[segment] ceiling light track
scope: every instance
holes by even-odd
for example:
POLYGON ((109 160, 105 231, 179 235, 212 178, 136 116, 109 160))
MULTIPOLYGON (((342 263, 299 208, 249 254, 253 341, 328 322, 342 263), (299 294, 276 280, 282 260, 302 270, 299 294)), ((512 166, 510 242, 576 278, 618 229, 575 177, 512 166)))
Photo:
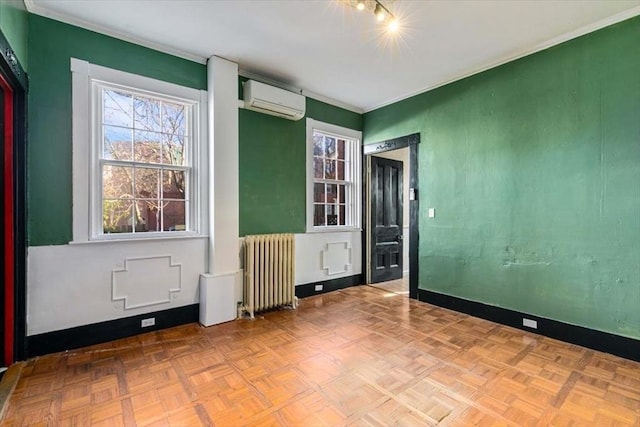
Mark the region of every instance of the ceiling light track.
POLYGON ((388 7, 383 4, 381 0, 353 0, 346 2, 360 11, 368 10, 374 13, 376 21, 387 24, 387 30, 393 32, 397 31, 399 26, 398 21, 395 16, 388 7))

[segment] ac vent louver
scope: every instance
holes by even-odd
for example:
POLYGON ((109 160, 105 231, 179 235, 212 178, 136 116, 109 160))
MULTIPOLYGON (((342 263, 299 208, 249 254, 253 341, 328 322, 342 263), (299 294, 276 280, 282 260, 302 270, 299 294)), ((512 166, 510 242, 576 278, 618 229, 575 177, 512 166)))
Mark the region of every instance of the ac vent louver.
POLYGON ((244 95, 245 108, 256 111, 292 120, 298 120, 304 117, 305 113, 306 101, 305 96, 272 86, 270 86, 253 80, 249 80, 244 83, 243 91, 244 95))

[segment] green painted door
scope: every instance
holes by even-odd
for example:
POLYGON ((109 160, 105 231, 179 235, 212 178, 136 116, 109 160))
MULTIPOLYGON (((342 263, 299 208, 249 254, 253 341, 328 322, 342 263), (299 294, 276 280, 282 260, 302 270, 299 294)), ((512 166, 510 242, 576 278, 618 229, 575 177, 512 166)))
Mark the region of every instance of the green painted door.
POLYGON ((371 250, 370 273, 371 283, 376 283, 390 280, 401 279, 403 270, 403 203, 402 199, 403 175, 403 162, 371 156, 371 219, 370 223, 371 229, 371 250))

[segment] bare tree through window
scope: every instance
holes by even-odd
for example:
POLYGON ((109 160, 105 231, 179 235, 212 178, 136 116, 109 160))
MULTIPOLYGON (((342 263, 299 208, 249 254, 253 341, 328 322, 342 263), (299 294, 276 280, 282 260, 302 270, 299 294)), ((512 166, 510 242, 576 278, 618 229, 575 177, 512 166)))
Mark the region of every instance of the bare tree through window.
POLYGON ((102 150, 101 157, 102 179, 102 216, 104 233, 158 232, 186 230, 187 225, 189 165, 187 161, 189 144, 189 120, 192 113, 190 105, 143 95, 121 89, 102 87, 102 150))

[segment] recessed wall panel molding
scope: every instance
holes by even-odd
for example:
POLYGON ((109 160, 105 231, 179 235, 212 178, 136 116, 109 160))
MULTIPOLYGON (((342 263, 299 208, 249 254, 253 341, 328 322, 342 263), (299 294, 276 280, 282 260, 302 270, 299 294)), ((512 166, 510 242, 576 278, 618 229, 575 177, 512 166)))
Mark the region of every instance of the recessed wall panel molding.
POLYGON ((171 302, 172 296, 182 290, 182 264, 173 262, 172 257, 168 255, 155 256, 132 258, 125 258, 124 263, 124 268, 112 270, 112 301, 124 301, 124 309, 127 310, 171 302))
POLYGON ((345 241, 341 242, 326 243, 324 250, 321 252, 322 260, 322 267, 326 272, 327 275, 334 275, 348 272, 352 257, 350 242, 345 241))
POLYGON ((336 279, 360 274, 362 269, 361 238, 362 233, 359 229, 354 231, 326 232, 295 234, 295 284, 298 285, 336 279))
POLYGON ((27 335, 39 334, 97 323, 199 303, 198 287, 199 277, 206 270, 208 239, 199 238, 153 239, 30 247, 28 254, 28 290, 27 310, 28 314, 27 335), (134 291, 141 291, 141 294, 130 293, 131 275, 136 267, 141 267, 143 275, 134 291), (146 303, 153 301, 167 301, 170 294, 170 302, 145 306, 135 309, 124 309, 125 303, 124 297, 128 297, 127 306, 137 305, 136 301, 146 303), (156 260, 129 262, 126 267, 128 273, 114 273, 125 269, 125 258, 131 260, 151 256, 156 260), (81 301, 81 303, 69 305, 69 301, 81 301))

